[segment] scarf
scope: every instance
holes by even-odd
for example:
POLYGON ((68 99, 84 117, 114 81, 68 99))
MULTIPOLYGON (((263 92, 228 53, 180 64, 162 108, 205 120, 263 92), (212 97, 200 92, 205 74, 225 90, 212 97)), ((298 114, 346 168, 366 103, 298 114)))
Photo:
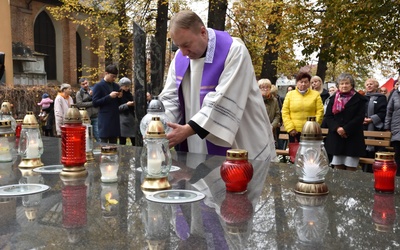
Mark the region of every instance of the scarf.
POLYGON ((68 106, 70 106, 70 99, 69 98, 70 96, 65 94, 64 92, 60 92, 57 94, 64 98, 67 102, 68 106))
POLYGON ((338 89, 335 96, 334 103, 332 109, 332 113, 335 114, 336 114, 344 110, 345 108, 346 103, 348 102, 355 93, 355 91, 353 88, 351 91, 346 93, 341 93, 338 89))

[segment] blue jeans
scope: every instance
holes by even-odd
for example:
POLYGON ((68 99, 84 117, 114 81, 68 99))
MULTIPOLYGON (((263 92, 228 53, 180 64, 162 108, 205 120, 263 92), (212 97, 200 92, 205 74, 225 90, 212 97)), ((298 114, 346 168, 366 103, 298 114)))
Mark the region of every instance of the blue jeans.
POLYGON ((91 118, 91 123, 93 130, 93 135, 96 141, 96 142, 100 142, 100 140, 98 128, 98 119, 97 117, 95 118, 91 118))

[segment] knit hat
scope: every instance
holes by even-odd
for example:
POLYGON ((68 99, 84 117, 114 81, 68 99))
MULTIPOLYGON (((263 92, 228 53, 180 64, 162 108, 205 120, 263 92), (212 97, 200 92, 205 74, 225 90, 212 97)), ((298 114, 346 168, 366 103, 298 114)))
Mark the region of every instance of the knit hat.
POLYGON ((50 96, 46 93, 45 93, 42 95, 42 99, 48 98, 50 96))
POLYGON ((123 79, 122 77, 118 83, 121 87, 123 86, 127 86, 131 85, 131 80, 129 78, 125 77, 123 77, 123 79))
POLYGON ((60 91, 62 91, 67 88, 71 88, 71 85, 66 83, 62 83, 64 84, 61 84, 60 89, 60 91))

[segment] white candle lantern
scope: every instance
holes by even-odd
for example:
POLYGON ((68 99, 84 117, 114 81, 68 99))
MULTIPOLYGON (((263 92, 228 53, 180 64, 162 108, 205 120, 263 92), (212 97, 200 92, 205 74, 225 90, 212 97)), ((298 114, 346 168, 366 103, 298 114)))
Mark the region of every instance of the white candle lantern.
POLYGON ((94 161, 93 146, 94 142, 93 131, 93 127, 92 127, 90 118, 86 109, 84 108, 80 108, 79 111, 81 115, 82 123, 86 128, 85 135, 85 141, 86 157, 87 161, 94 161))
POLYGON ((326 194, 329 192, 325 182, 325 176, 329 169, 329 163, 327 154, 324 147, 322 133, 320 126, 315 120, 315 117, 308 117, 306 122, 302 130, 300 145, 296 155, 295 161, 296 171, 300 181, 296 184, 295 192, 308 195, 321 195, 326 194))
POLYGON ((152 121, 152 117, 156 116, 160 118, 160 122, 162 123, 165 133, 169 132, 170 128, 166 125, 169 120, 168 118, 165 114, 165 109, 163 104, 160 100, 159 101, 157 96, 155 96, 150 102, 147 109, 147 113, 142 119, 140 123, 140 130, 143 137, 145 137, 147 132, 148 127, 151 121, 152 121))
POLYGON ((11 121, 7 120, 1 120, 0 123, 0 162, 10 162, 13 160, 13 156, 16 150, 15 145, 15 133, 12 129, 11 126, 11 121))
POLYGON ((142 190, 147 191, 151 191, 162 190, 172 188, 168 182, 168 176, 171 166, 172 162, 171 153, 169 147, 169 142, 166 138, 163 125, 158 116, 154 116, 149 124, 144 141, 144 145, 142 149, 141 158, 141 165, 143 172, 145 175, 145 179, 142 185, 142 190))
POLYGON ((101 181, 104 182, 116 182, 118 181, 118 177, 117 175, 119 167, 119 162, 118 151, 116 146, 105 146, 101 148, 101 163, 100 161, 101 181))
POLYGON ((18 148, 18 152, 21 156, 22 160, 19 167, 29 167, 27 168, 43 166, 43 164, 40 159, 40 158, 43 153, 43 143, 40 130, 39 125, 32 111, 28 111, 23 121, 19 143, 18 148))

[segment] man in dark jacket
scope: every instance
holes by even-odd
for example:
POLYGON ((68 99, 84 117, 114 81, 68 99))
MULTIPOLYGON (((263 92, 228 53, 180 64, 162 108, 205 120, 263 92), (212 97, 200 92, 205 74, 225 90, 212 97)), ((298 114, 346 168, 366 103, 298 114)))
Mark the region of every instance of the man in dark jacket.
POLYGON ((85 108, 91 121, 91 126, 92 124, 94 138, 95 138, 97 142, 100 142, 100 139, 98 129, 98 108, 93 107, 92 96, 93 92, 92 91, 89 87, 89 83, 88 79, 84 78, 80 78, 79 81, 81 88, 76 94, 76 104, 78 108, 85 108))
POLYGON ((101 142, 110 143, 116 144, 119 136, 120 136, 120 130, 119 107, 119 99, 123 93, 119 92, 120 88, 118 84, 114 82, 118 75, 118 70, 116 66, 111 64, 106 67, 105 71, 105 75, 103 79, 98 83, 94 86, 92 100, 94 107, 99 107, 98 120, 99 135, 101 142))

